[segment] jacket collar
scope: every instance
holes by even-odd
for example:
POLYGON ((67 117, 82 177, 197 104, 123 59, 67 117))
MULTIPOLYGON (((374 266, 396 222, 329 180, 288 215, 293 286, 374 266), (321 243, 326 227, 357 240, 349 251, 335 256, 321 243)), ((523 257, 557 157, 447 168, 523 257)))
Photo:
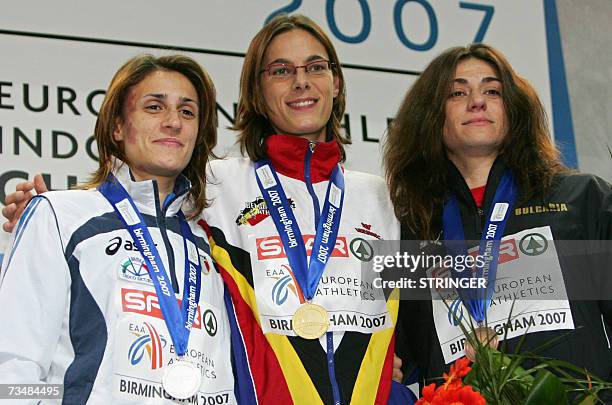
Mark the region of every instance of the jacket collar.
MULTIPOLYGON (((449 182, 451 191, 455 193, 457 197, 470 207, 476 210, 476 205, 470 190, 465 180, 455 165, 448 159, 448 170, 449 182)), ((488 175, 482 207, 485 213, 486 213, 494 197, 496 190, 507 167, 503 160, 502 155, 499 155, 494 162, 490 170, 488 175)))
MULTIPOLYGON (((265 143, 268 157, 271 161, 276 171, 286 176, 305 181, 305 161, 312 142, 306 139, 291 135, 276 134, 268 136, 265 140, 265 143)), ((310 174, 312 182, 315 183, 328 180, 333 170, 339 162, 341 157, 340 148, 335 140, 323 142, 316 142, 310 160, 310 174)))
MULTIPOLYGON (((140 212, 149 215, 158 216, 162 213, 163 202, 158 202, 158 186, 156 180, 135 181, 127 164, 118 159, 114 160, 112 173, 125 189, 132 199, 140 212)), ((191 187, 190 181, 186 177, 181 174, 177 179, 173 193, 169 195, 167 201, 170 202, 166 209, 165 216, 175 216, 180 209, 191 187)))

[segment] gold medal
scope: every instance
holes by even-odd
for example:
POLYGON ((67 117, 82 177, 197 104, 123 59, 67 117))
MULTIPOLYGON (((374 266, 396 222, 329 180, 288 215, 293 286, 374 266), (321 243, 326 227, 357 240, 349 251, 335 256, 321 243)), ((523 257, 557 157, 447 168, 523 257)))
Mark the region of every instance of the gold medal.
POLYGON ((292 327, 297 335, 305 339, 316 339, 322 336, 328 329, 330 324, 328 314, 326 310, 322 306, 310 303, 303 304, 297 309, 292 318, 292 327))
POLYGON ((469 334, 468 338, 465 344, 465 355, 474 363, 476 356, 476 350, 469 341, 477 341, 485 346, 487 345, 493 349, 497 348, 499 341, 496 332, 492 328, 488 327, 481 326, 476 328, 473 332, 469 334))

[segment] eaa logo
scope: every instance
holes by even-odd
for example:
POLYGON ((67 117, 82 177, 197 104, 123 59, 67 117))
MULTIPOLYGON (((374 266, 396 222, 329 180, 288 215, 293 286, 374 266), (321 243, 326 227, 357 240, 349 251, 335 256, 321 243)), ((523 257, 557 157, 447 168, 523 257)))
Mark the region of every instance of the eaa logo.
MULTIPOLYGON (((154 292, 132 289, 121 288, 122 311, 128 313, 134 313, 161 319, 163 319, 163 317, 157 296, 154 292)), ((200 306, 198 305, 192 328, 201 329, 200 306)), ((178 300, 180 306, 182 304, 182 300, 178 300)))
POLYGON ((137 247, 132 240, 128 239, 124 242, 121 237, 116 237, 109 240, 109 245, 106 247, 105 252, 107 255, 111 256, 116 254, 123 245, 123 250, 130 251, 138 251, 137 247))
MULTIPOLYGON (((286 256, 280 236, 268 236, 270 237, 258 238, 256 239, 257 251, 258 260, 263 260, 285 258, 286 256)), ((346 238, 342 236, 338 236, 336 240, 335 246, 330 257, 349 257, 346 238)), ((313 235, 303 235, 303 238, 307 255, 311 254, 315 236, 313 235)))
POLYGON ((144 322, 142 325, 138 324, 129 324, 129 330, 136 338, 129 347, 128 352, 128 358, 132 366, 138 365, 144 358, 146 353, 150 364, 150 368, 154 370, 163 367, 163 349, 167 343, 166 338, 162 335, 148 322, 144 322))
POLYGON ((272 298, 274 303, 280 306, 287 300, 290 291, 301 303, 303 300, 303 296, 301 290, 297 286, 297 281, 295 280, 291 270, 288 265, 282 265, 280 269, 266 269, 266 276, 277 281, 273 284, 272 293, 272 298))
POLYGON ((133 256, 135 257, 130 257, 123 261, 121 264, 119 276, 123 279, 130 281, 139 282, 141 283, 152 284, 148 271, 148 269, 143 259, 139 257, 133 256))
POLYGON ((450 305, 448 311, 448 320, 450 324, 454 326, 458 326, 461 322, 463 318, 463 307, 460 298, 456 298, 450 305))

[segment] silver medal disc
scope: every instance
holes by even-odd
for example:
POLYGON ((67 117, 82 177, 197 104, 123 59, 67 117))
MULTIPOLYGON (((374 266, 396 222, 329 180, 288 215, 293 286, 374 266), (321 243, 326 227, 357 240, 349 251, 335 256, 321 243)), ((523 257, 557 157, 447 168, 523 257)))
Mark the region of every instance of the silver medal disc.
POLYGON ((177 399, 186 399, 190 398, 197 393, 200 387, 202 378, 201 373, 195 365, 187 361, 179 360, 168 366, 162 379, 162 385, 165 391, 171 396, 177 399))

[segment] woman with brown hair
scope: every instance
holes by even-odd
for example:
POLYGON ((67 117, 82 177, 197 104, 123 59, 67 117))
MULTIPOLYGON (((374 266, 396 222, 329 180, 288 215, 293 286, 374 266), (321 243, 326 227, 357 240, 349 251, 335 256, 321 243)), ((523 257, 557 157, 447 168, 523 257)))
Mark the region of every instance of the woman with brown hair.
MULTIPOLYGON (((216 140, 215 89, 207 73, 193 59, 179 55, 160 56, 142 55, 127 61, 113 77, 96 123, 95 135, 99 151, 99 168, 80 190, 54 191, 39 195, 30 202, 12 236, 10 251, 3 262, 0 289, 0 382, 7 384, 57 384, 43 387, 41 398, 63 398, 63 403, 76 404, 93 403, 158 404, 187 399, 194 402, 236 403, 231 362, 230 329, 221 277, 213 270, 206 236, 196 221, 207 202, 204 188, 206 163, 216 140)), ((28 393, 17 389, 14 398, 28 393)))
POLYGON ((330 404, 386 404, 392 391, 393 337, 398 303, 380 296, 361 272, 361 260, 368 260, 373 239, 399 239, 399 226, 394 217, 384 182, 375 176, 345 170, 341 165, 345 158, 344 145, 350 142, 341 134, 340 123, 345 107, 345 87, 341 64, 331 41, 319 26, 307 17, 296 15, 280 15, 269 22, 254 37, 247 52, 242 72, 235 128, 239 133, 239 145, 249 157, 211 162, 212 183, 206 187, 214 203, 203 213, 210 230, 212 250, 231 295, 242 339, 239 343, 245 360, 236 367, 245 373, 239 380, 252 384, 251 394, 242 396, 261 403, 330 404))
MULTIPOLYGON (((397 344, 398 353, 406 361, 415 361, 424 379, 441 376, 451 361, 464 355, 465 338, 459 327, 458 322, 476 325, 483 340, 506 339, 506 350, 513 353, 522 334, 527 334, 521 349, 529 351, 545 345, 542 355, 569 361, 605 379, 612 377, 612 355, 606 339, 612 320, 612 305, 602 288, 588 298, 574 287, 588 276, 573 262, 562 257, 553 240, 610 240, 612 236, 612 187, 596 176, 575 174, 563 166, 549 133, 544 109, 532 86, 517 74, 499 51, 483 43, 448 49, 433 60, 408 92, 390 128, 384 152, 387 181, 396 214, 402 224, 402 240, 423 240, 409 244, 414 251, 429 254, 440 253, 440 243, 456 240, 475 241, 472 246, 489 241, 499 249, 499 255, 492 253, 486 264, 487 273, 476 273, 487 278, 487 287, 480 291, 460 292, 447 307, 439 298, 428 301, 402 301, 397 344), (535 322, 550 317, 551 322, 535 322)), ((418 269, 422 277, 430 276, 426 269, 418 269)), ((608 277, 603 270, 601 283, 608 277)))

